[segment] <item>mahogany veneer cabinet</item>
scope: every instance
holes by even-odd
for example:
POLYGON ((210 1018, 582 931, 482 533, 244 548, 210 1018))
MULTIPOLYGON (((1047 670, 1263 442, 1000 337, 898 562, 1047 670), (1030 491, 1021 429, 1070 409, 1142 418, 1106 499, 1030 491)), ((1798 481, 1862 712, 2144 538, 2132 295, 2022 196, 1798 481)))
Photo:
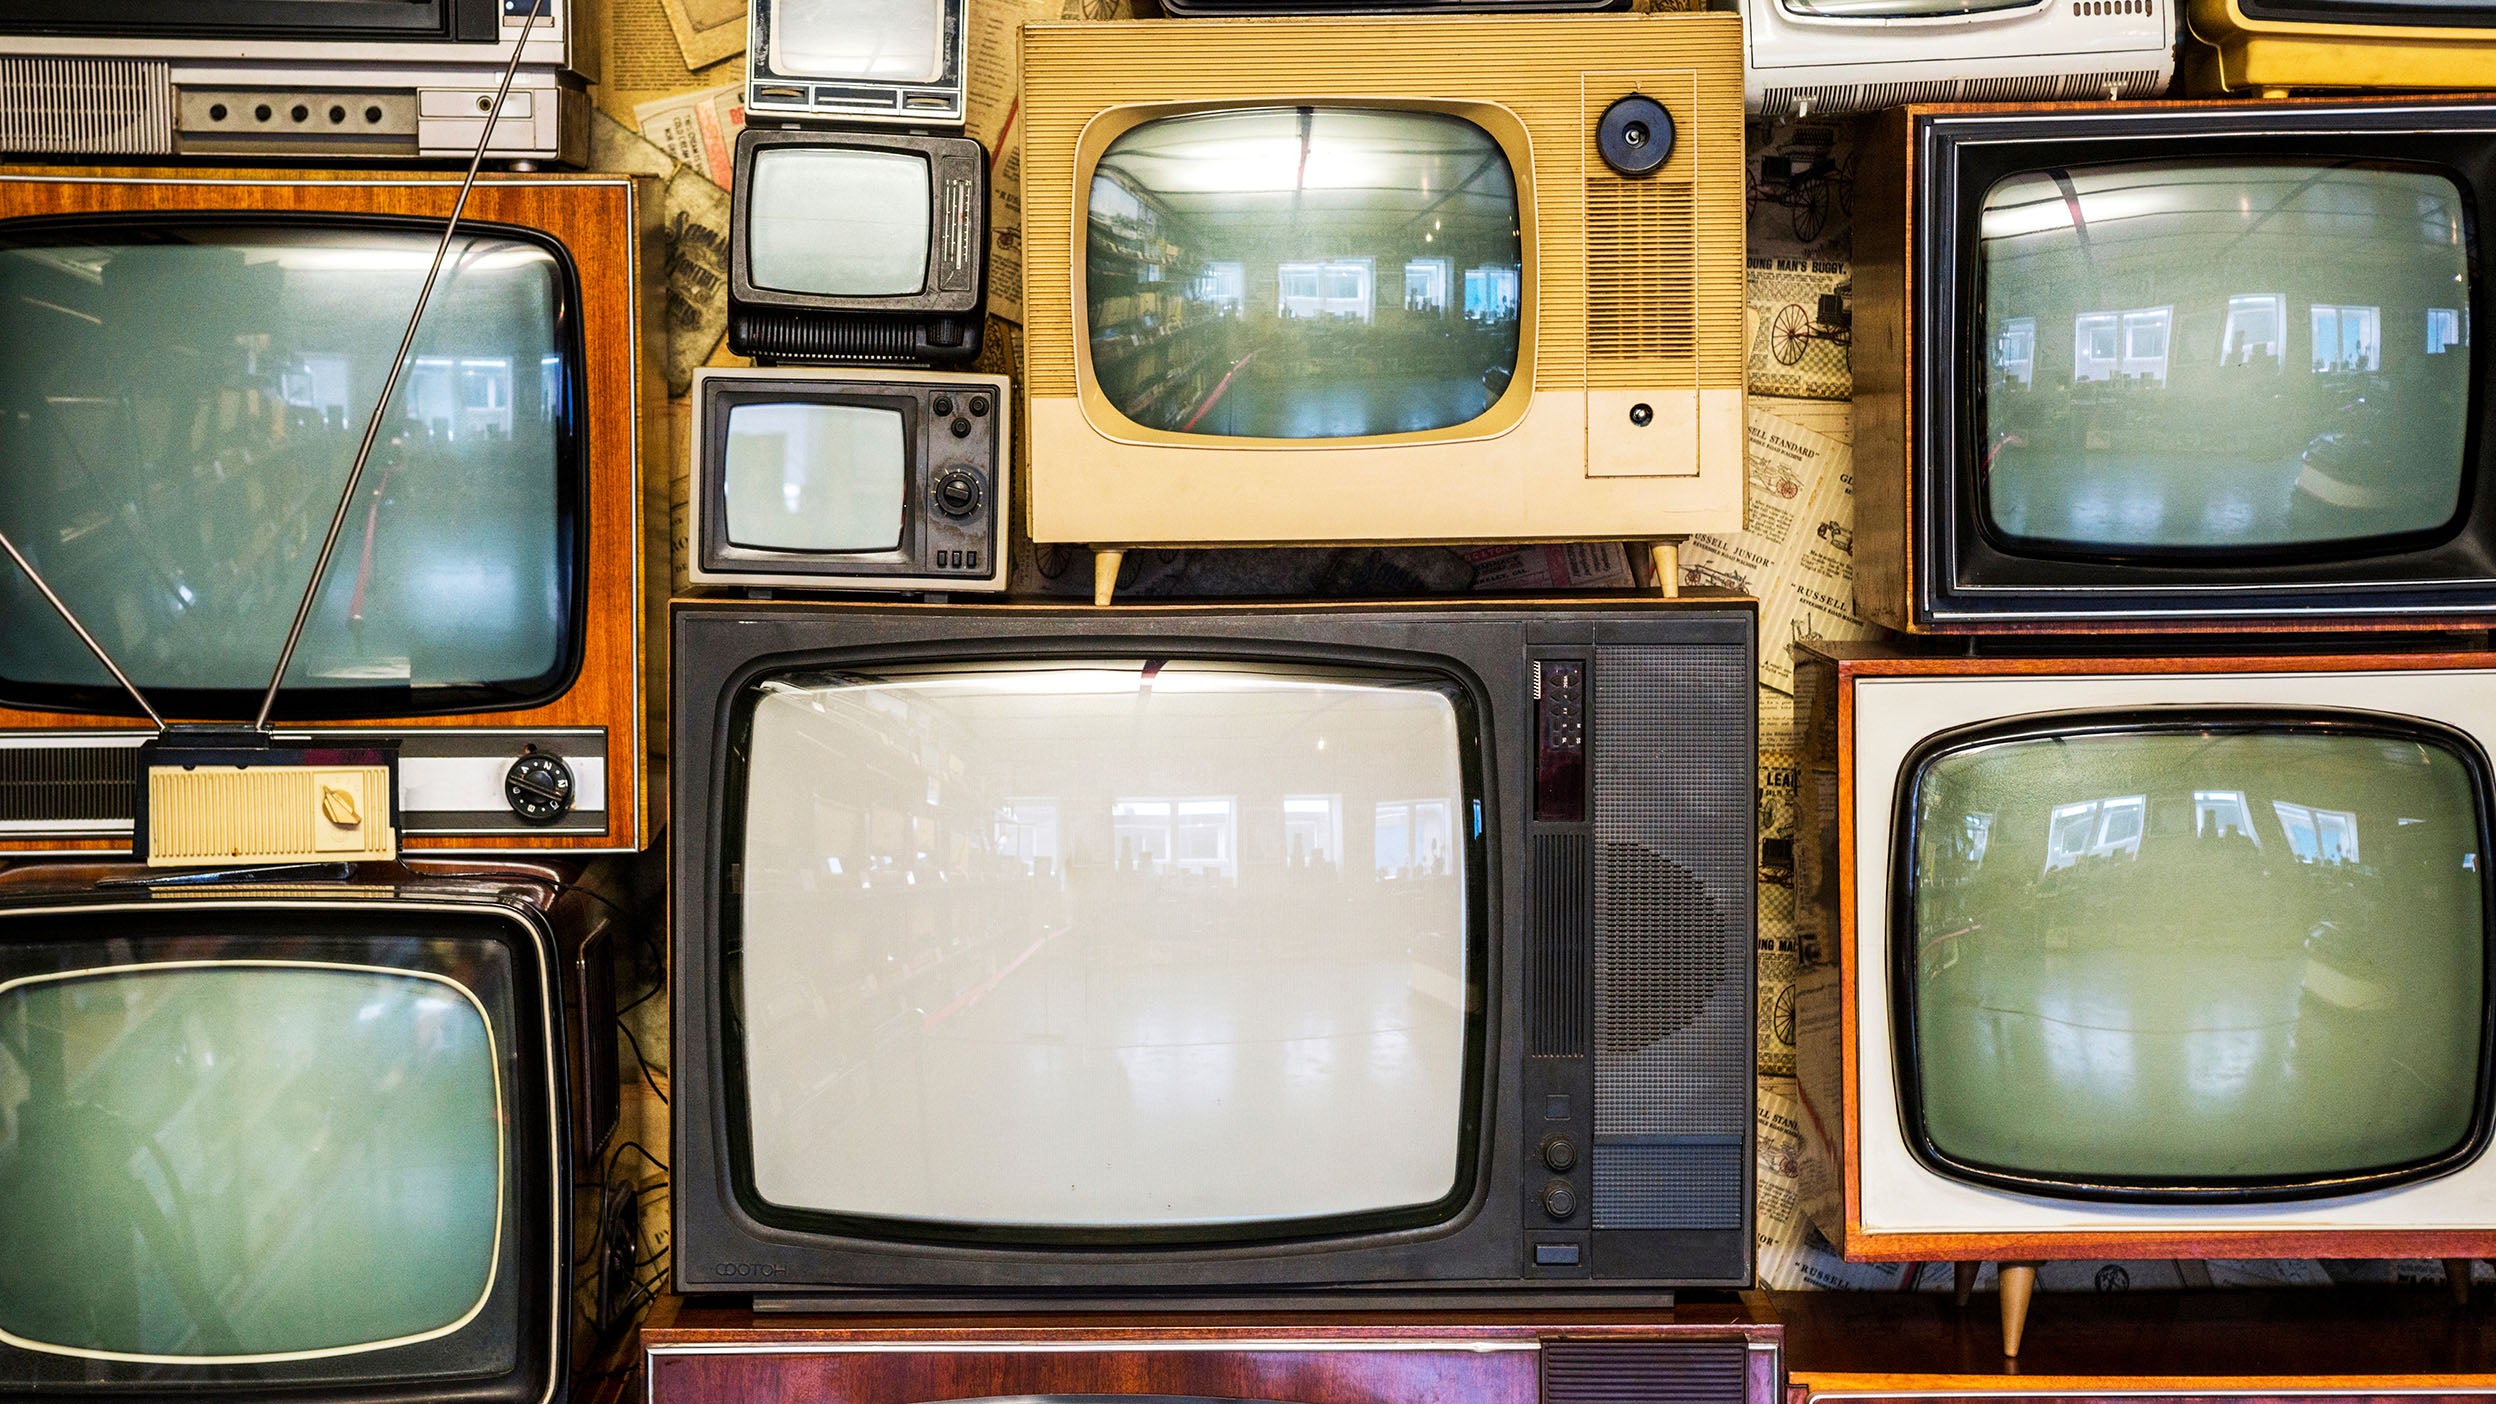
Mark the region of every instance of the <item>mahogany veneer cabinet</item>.
POLYGON ((1602 1313, 1383 1313, 1356 1315, 860 1317, 776 1316, 722 1307, 688 1306, 663 1300, 640 1336, 648 1404, 923 1404, 1037 1395, 1106 1395, 1265 1400, 1309 1404, 1777 1404, 1783 1383, 1779 1327, 1738 1303, 1602 1313))
POLYGON ((1997 1314, 1982 1304, 1961 1308, 1945 1293, 1788 1292, 1771 1294, 1771 1310, 1786 1328, 1790 1404, 2010 1404, 2087 1404, 2114 1399, 2243 1404, 2482 1401, 2496 1392, 2496 1311, 2484 1294, 2464 1305, 2432 1286, 2056 1294, 2054 1331, 2034 1335, 2016 1360, 2004 1358, 1997 1314))

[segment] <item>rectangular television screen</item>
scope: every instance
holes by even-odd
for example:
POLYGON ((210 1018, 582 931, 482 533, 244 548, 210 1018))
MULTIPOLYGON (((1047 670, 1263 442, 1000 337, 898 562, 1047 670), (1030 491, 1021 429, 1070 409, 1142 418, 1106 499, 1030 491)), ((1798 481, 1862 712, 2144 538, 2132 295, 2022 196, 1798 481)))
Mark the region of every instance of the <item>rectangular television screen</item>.
MULTIPOLYGON (((439 237, 439 225, 382 219, 155 215, 19 221, 0 229, 0 523, 125 670, 164 710, 196 716, 248 716, 267 682, 439 237)), ((534 705, 562 690, 580 664, 584 525, 579 296, 568 257, 545 236, 478 227, 456 240, 430 302, 289 674, 280 717, 365 716, 534 705)), ((123 711, 127 699, 16 570, 0 574, 0 701, 17 706, 123 711)))
POLYGON ((1114 138, 1098 160, 1089 189, 1083 289, 1089 365, 1108 404, 1134 425, 1171 434, 1232 439, 1359 439, 1447 430, 1478 420, 1509 390, 1527 317, 1517 177, 1501 144, 1481 126, 1451 113, 1330 105, 1205 111, 1146 120, 1114 138))
POLYGON ((926 284, 932 218, 930 165, 925 155, 848 146, 780 146, 753 151, 747 244, 751 282, 760 290, 849 298, 904 297, 920 293, 926 284))
POLYGON ((2047 1196, 2270 1200, 2338 1194, 2440 1174, 2475 1155, 2489 1132, 2488 766, 2475 743, 2444 727, 2357 715, 2243 714, 2168 721, 2101 716, 2024 721, 1938 737, 1909 762, 1893 940, 1902 1109, 1915 1153, 1944 1174, 2047 1196))
POLYGON ((2011 549, 2109 556, 2290 557, 2384 551, 2389 540, 2447 537, 2457 528, 2472 463, 2472 254, 2464 195, 2449 172, 2366 162, 2191 158, 2021 171, 1984 193, 1981 220, 1983 518, 2011 549))
POLYGON ((545 1206, 555 1191, 543 1001, 500 916, 280 907, 139 913, 68 908, 11 917, 0 936, 0 1288, 0 1374, 41 1391, 147 1384, 209 1390, 408 1386, 456 1380, 497 1400, 526 1385, 531 1399, 558 1370, 549 1272, 562 1261, 545 1206))
POLYGON ((779 670, 747 686, 726 856, 742 868, 726 988, 741 1016, 729 1097, 742 1194, 761 1221, 800 1228, 883 1220, 870 1236, 1143 1242, 1248 1239, 1441 1221, 1471 1193, 1481 1076, 1482 908, 1473 719, 1453 681, 1420 671, 1240 660, 1098 657, 852 672, 779 670))
POLYGON ((772 71, 777 77, 898 84, 932 83, 946 76, 948 7, 943 0, 772 0, 765 42, 772 71))
POLYGON ((876 405, 792 402, 740 403, 729 407, 724 468, 727 542, 740 547, 799 552, 889 551, 901 545, 909 472, 904 410, 876 405))

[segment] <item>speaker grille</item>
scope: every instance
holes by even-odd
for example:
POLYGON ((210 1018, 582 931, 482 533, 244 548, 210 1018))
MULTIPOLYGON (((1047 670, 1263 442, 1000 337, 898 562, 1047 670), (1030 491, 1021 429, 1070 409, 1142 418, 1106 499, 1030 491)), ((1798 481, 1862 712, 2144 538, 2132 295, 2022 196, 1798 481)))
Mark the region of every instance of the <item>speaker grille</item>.
POLYGON ((1528 934, 1528 1026, 1531 1057, 1584 1057, 1587 1051, 1587 983, 1591 910, 1587 838, 1580 834, 1541 834, 1532 838, 1528 934))
POLYGON ((1746 1346, 1736 1342, 1699 1343, 1554 1341, 1542 1348, 1542 1404, 1742 1404, 1746 1397, 1746 1346))
POLYGON ((1924 102, 2104 100, 2111 90, 2129 99, 2155 96, 2166 88, 2166 80, 2155 70, 2060 75, 1928 80, 1882 83, 1849 83, 1769 88, 1762 97, 1761 116, 1773 119, 1807 114, 1832 114, 1924 102))
POLYGON ((129 821, 136 807, 137 747, 59 747, 39 746, 0 749, 0 821, 68 822, 129 821))
POLYGON ((1586 191, 1588 384, 1606 385, 1603 362, 1672 362, 1669 380, 1658 381, 1651 375, 1634 377, 1625 384, 1681 388, 1695 384, 1697 268, 1694 191, 1688 183, 1590 177, 1586 191))
POLYGON ((1592 1221, 1595 1228, 1742 1227, 1754 1050, 1751 978, 1755 810, 1751 659, 1741 647, 1664 649, 1615 647, 1597 649, 1593 709, 1595 937, 1594 966, 1595 1143, 1592 1152, 1592 1221), (1712 1176, 1718 1186, 1701 1195, 1692 1188, 1712 1176))
POLYGON ((0 60, 0 151, 34 154, 164 155, 174 153, 174 98, 169 64, 159 60, 15 57, 0 60))

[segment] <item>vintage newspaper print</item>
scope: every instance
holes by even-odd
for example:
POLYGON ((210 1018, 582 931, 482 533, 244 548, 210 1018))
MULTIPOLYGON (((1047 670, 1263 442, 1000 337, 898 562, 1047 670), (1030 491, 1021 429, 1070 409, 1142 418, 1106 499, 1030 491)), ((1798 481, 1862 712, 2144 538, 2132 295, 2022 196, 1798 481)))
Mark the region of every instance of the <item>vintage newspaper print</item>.
POLYGON ((1760 683, 1790 694, 1792 687, 1791 644, 1805 638, 1854 639, 1873 637, 1877 631, 1856 615, 1853 594, 1853 509, 1850 447, 1793 425, 1754 404, 1748 413, 1748 526, 1740 533, 1694 536, 1680 549, 1684 584, 1721 586, 1759 599, 1760 683))
POLYGON ((745 124, 742 83, 685 92, 639 104, 634 109, 635 122, 642 135, 677 159, 724 188, 731 184, 735 140, 745 124))
POLYGON ((745 51, 748 34, 748 6, 745 0, 658 0, 689 70, 701 68, 745 51))
POLYGON ((694 369, 708 362, 723 340, 726 326, 727 257, 730 213, 727 192, 698 171, 674 160, 667 152, 600 112, 592 116, 592 158, 596 169, 654 176, 663 180, 658 216, 664 253, 666 286, 660 326, 651 333, 661 337, 661 360, 671 396, 685 395, 694 369))
POLYGON ((1618 541, 1542 545, 1459 548, 1458 553, 1474 566, 1471 588, 1478 591, 1631 587, 1635 582, 1625 549, 1618 541))
POLYGON ((1746 125, 1746 182, 1747 248, 1752 258, 1848 258, 1851 250, 1852 214, 1857 165, 1855 137, 1858 118, 1840 117, 1753 124, 1746 125))
POLYGON ((1792 1076, 1794 1069, 1793 981, 1798 971, 1794 923, 1794 855, 1797 768, 1793 756, 1763 748, 1757 767, 1757 866, 1756 875, 1757 1057, 1759 1073, 1792 1076))
POLYGON ((1751 326, 1747 367, 1747 386, 1751 394, 1821 400, 1846 400, 1851 394, 1852 293, 1850 264, 1836 258, 1751 258, 1745 274, 1751 326))

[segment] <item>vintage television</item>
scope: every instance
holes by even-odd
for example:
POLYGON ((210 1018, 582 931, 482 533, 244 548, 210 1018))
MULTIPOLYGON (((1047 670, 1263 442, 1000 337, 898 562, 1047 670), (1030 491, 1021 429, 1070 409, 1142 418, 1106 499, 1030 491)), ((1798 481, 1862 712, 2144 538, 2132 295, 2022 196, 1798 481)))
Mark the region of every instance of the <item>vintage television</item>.
POLYGON ((688 496, 688 578, 700 585, 844 590, 1003 591, 1007 580, 1006 518, 1012 503, 1009 377, 891 370, 792 368, 704 368, 695 373, 691 438, 694 462, 688 496))
POLYGON ((750 0, 746 110, 752 118, 808 118, 958 127, 965 121, 966 0, 750 0))
POLYGON ((2496 105, 2412 97, 2368 102, 1912 107, 1883 115, 1863 156, 1855 209, 1858 600, 1876 622, 1915 632, 2437 628, 2496 614, 2496 409, 2472 334, 2496 189, 2496 105))
POLYGON ((728 341, 733 351, 768 361, 961 361, 976 356, 981 345, 986 291, 988 160, 972 138, 872 131, 764 130, 748 127, 736 141, 731 209, 728 341))
POLYGON ((527 0, 82 0, 72 4, 9 0, 0 6, 0 150, 17 155, 234 156, 263 158, 467 159, 475 151, 515 42, 525 37, 511 91, 496 118, 490 155, 498 159, 586 164, 590 109, 586 88, 598 73, 596 0, 538 0, 533 18, 527 0))
POLYGON ((1740 0, 1744 24, 1747 111, 1772 118, 1824 115, 1917 102, 2149 98, 2165 91, 2175 71, 2176 12, 2169 0, 1740 0))
POLYGON ((1023 75, 1027 407, 1033 539, 1098 547, 1665 537, 1740 527, 1743 509, 1743 238, 1738 16, 1690 15, 1314 18, 1027 25, 1023 75))
POLYGON ((2431 89, 2484 91, 2496 85, 2496 16, 2474 6, 2385 0, 2191 0, 2185 7, 2184 71, 2187 88, 2196 94, 2256 93, 2282 97, 2286 90, 2431 89))
MULTIPOLYGON (((455 177, 262 172, 15 173, 0 174, 0 526, 163 715, 177 722, 249 724, 256 714, 458 188, 455 177)), ((271 717, 279 736, 398 746, 400 830, 409 849, 637 851, 644 838, 638 421, 636 189, 625 177, 491 177, 475 187, 271 717)), ((14 565, 0 556, 0 852, 131 851, 138 748, 152 733, 138 708, 14 565)))
POLYGON ((1630 598, 1627 603, 1176 606, 1111 615, 1083 606, 684 602, 674 605, 675 1285, 829 1308, 1113 1310, 1159 1305, 1659 1303, 1676 1287, 1751 1281, 1754 614, 1747 600, 1630 598))
POLYGON ((1795 652, 1805 735, 1796 872, 1798 941, 1814 968, 1797 987, 1796 1054, 1806 1129, 1805 1207, 1849 1260, 2003 1262, 2005 1352, 2016 1353, 2035 1262, 2071 1258, 2484 1257, 2496 1250, 2496 1166, 2486 1154, 2491 1114, 2490 737, 2496 734, 2496 654, 2310 654, 2292 657, 1906 657, 1872 646, 1808 644, 1795 652))
POLYGON ((125 864, 23 866, 0 876, 0 1394, 49 1400, 547 1403, 560 1399, 573 1348, 572 1182, 612 1130, 616 1108, 609 957, 615 912, 586 893, 574 866, 445 863, 175 878, 125 864))

